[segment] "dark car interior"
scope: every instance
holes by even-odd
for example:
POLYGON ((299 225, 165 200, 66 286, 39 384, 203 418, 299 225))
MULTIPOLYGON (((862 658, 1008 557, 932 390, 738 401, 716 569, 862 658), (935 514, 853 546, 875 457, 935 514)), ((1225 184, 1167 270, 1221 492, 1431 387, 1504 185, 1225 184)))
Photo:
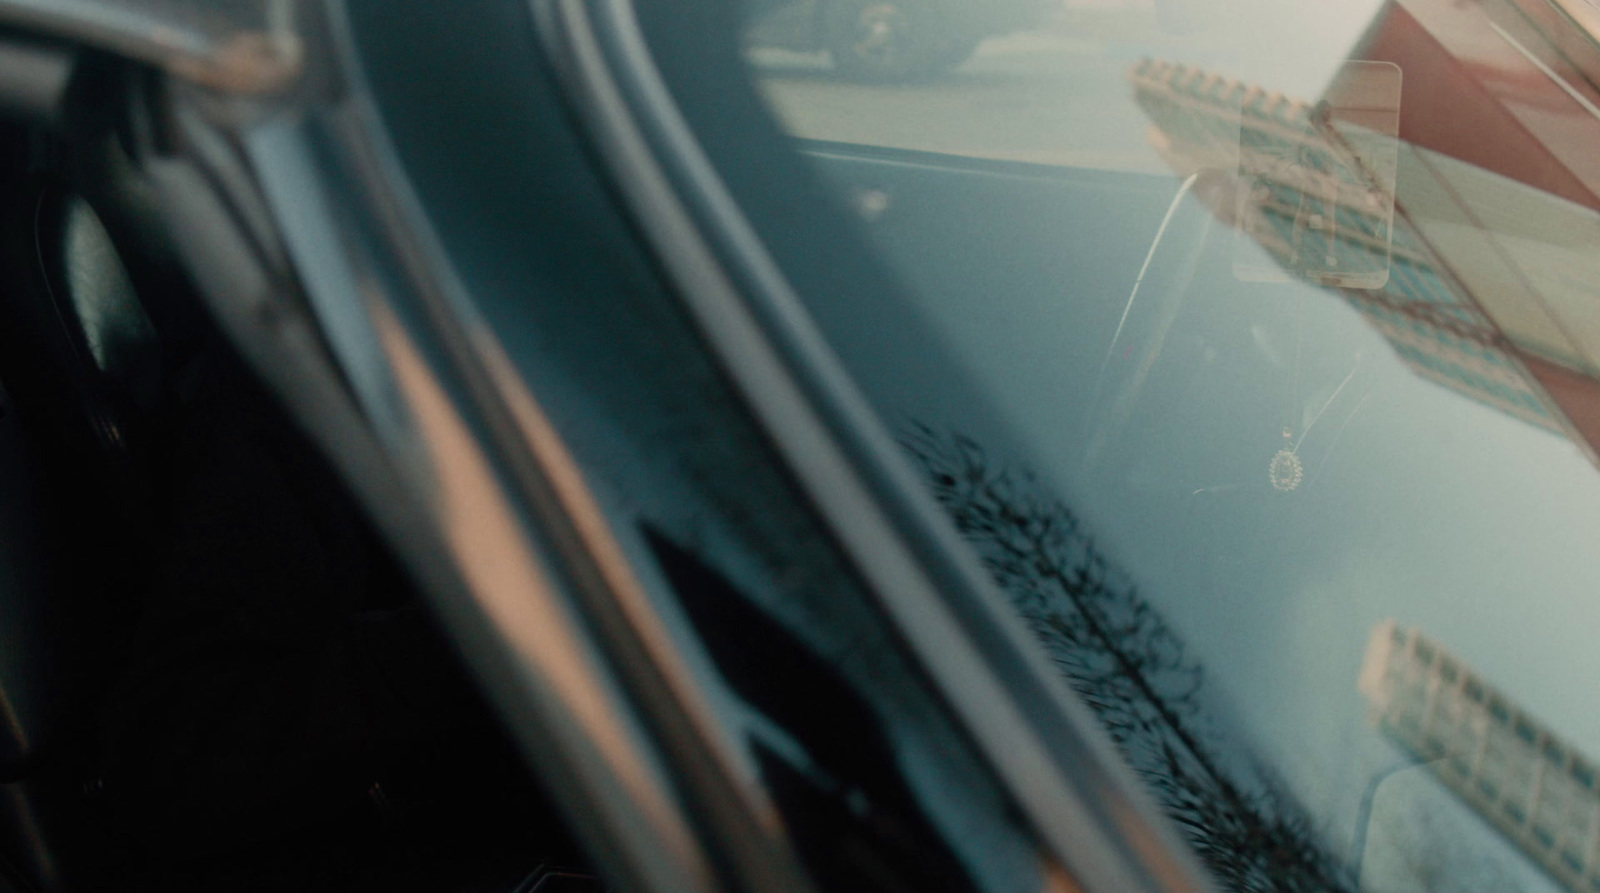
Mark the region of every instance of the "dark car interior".
MULTIPOLYGON (((137 167, 125 96, 146 79, 136 67, 69 52, 57 101, 42 110, 12 96, 0 132, 0 623, 0 891, 217 888, 502 890, 594 888, 563 828, 400 569, 328 466, 215 330, 166 239, 154 196, 137 167)), ((5 37, 0 50, 28 63, 40 50, 5 37)))
MULTIPOLYGON (((394 559, 331 469, 216 330, 166 238, 158 202, 137 163, 149 143, 126 95, 149 86, 139 69, 110 59, 76 57, 59 104, 0 122, 0 677, 0 893, 120 889, 412 889, 482 891, 601 889, 394 559)), ((903 243, 930 246, 980 233, 1002 247, 990 269, 960 267, 968 252, 938 250, 910 259, 955 296, 994 287, 996 270, 1033 271, 1009 286, 1051 294, 1083 266, 1138 271, 1137 248, 1075 228, 1076 208, 1149 220, 1153 233, 1171 193, 1161 182, 817 145, 804 147, 844 184, 890 192, 897 208, 878 227, 914 231, 903 243), (1025 219, 1014 210, 1024 200, 1040 212, 1025 219)), ((815 860, 858 878, 912 877, 917 888, 964 888, 961 866, 943 851, 902 787, 879 781, 883 813, 845 822, 782 764, 763 761, 789 799, 786 812, 817 818, 815 860), (879 848, 890 853, 890 864, 846 860, 879 848)), ((761 678, 777 688, 744 694, 754 702, 784 702, 783 674, 806 660, 751 667, 757 656, 713 644, 714 659, 730 679, 761 678)), ((893 754, 852 740, 829 766, 845 781, 892 777, 893 754)), ((661 539, 652 542, 670 581, 687 592, 719 590, 692 557, 661 539)), ((762 622, 724 606, 698 620, 756 628, 762 622)), ((784 717, 828 739, 838 731, 819 719, 784 717)), ((865 707, 852 728, 874 725, 865 707)))

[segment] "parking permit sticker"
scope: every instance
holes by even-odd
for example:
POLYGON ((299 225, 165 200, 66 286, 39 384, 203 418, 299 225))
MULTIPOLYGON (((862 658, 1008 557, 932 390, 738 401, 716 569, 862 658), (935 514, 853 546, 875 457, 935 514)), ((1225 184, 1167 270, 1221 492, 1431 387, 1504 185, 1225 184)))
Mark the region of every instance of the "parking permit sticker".
POLYGON ((1287 281, 1297 279, 1325 286, 1362 289, 1380 289, 1388 282, 1394 217, 1402 70, 1392 63, 1355 61, 1344 64, 1319 103, 1308 104, 1256 89, 1245 96, 1241 108, 1234 272, 1238 279, 1252 281, 1287 281))

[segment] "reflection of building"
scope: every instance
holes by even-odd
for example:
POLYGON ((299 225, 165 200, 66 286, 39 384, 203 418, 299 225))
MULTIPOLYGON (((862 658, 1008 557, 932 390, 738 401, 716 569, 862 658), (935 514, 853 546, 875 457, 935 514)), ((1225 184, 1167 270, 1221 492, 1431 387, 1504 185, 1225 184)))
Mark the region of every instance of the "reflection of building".
POLYGON ((1200 153, 1193 161, 1211 164, 1237 161, 1238 186, 1234 220, 1244 234, 1266 246, 1278 264, 1269 271, 1236 267, 1243 278, 1281 277, 1279 266, 1318 284, 1376 289, 1385 283, 1390 248, 1400 71, 1387 63, 1355 63, 1321 102, 1314 106, 1179 65, 1146 60, 1131 73, 1141 104, 1161 129, 1171 128, 1165 147, 1169 160, 1200 153))
MULTIPOLYGON (((1227 207, 1212 208, 1252 242, 1263 247, 1282 271, 1335 290, 1385 336, 1399 355, 1419 375, 1531 424, 1565 435, 1564 422, 1503 335, 1409 217, 1405 203, 1416 197, 1418 182, 1406 181, 1396 202, 1397 169, 1411 150, 1384 135, 1380 121, 1357 126, 1329 115, 1326 102, 1315 106, 1182 65, 1146 59, 1129 72, 1138 100, 1155 127, 1153 138, 1167 161, 1182 174, 1211 169, 1238 177, 1227 207)), ((1241 278, 1271 278, 1242 257, 1234 265, 1241 278)))
POLYGON ((1371 640, 1359 682, 1381 727, 1391 738, 1420 758, 1429 760, 1437 777, 1567 887, 1581 893, 1600 892, 1600 793, 1597 789, 1596 765, 1519 709, 1508 697, 1482 680, 1461 661, 1421 635, 1389 621, 1378 626, 1371 640))

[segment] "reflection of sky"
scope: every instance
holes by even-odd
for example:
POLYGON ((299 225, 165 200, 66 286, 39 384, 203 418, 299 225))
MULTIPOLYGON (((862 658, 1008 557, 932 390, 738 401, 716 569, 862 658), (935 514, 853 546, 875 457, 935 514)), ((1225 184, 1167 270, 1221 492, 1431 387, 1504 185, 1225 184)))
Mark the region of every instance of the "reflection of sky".
MULTIPOLYGON (((1084 443, 1111 423, 1112 398, 1149 343, 1169 291, 1144 291, 1109 368, 1107 394, 1090 424, 1092 388, 1131 276, 1092 270, 1060 294, 977 301, 952 291, 923 293, 930 319, 1006 422, 990 443, 1014 436, 1024 461, 1058 485, 1204 662, 1210 683, 1341 846, 1348 840, 1361 793, 1372 773, 1396 760, 1371 729, 1355 684, 1369 634, 1386 617, 1417 627, 1451 648, 1535 715, 1590 754, 1600 755, 1600 716, 1587 709, 1590 680, 1600 677, 1600 651, 1590 644, 1600 618, 1591 550, 1600 537, 1600 478, 1573 444, 1415 376, 1357 312, 1327 293, 1301 284, 1245 284, 1231 277, 1232 239, 1218 229, 1166 337, 1160 359, 1131 402, 1121 429, 1096 467, 1083 468, 1084 443), (1351 381, 1299 447, 1308 480, 1293 494, 1272 491, 1265 472, 1287 423, 1299 432, 1348 375, 1351 381), (1114 306, 1085 307, 1087 295, 1114 306)), ((948 391, 916 393, 916 357, 888 350, 875 358, 904 385, 889 401, 903 415, 929 417, 987 440, 983 422, 950 402, 948 391)), ((1395 783, 1379 802, 1390 813, 1407 786, 1395 783)), ((1374 852, 1382 851, 1382 825, 1373 827, 1374 852)), ((1155 227, 1126 234, 1143 244, 1155 227)), ((950 372, 928 370, 929 382, 950 372)))
MULTIPOLYGON (((1212 662, 1232 660, 1231 670, 1216 666, 1243 700, 1295 711, 1306 703, 1264 671, 1340 652, 1339 685, 1351 693, 1368 634, 1386 616, 1421 627, 1590 753, 1600 754, 1600 714, 1572 707, 1585 701, 1579 687, 1600 676, 1600 649, 1592 647, 1593 630, 1600 629, 1600 599, 1593 594, 1593 544, 1600 540, 1600 479, 1574 445, 1414 376, 1354 310, 1306 285, 1264 287, 1294 310, 1271 319, 1290 342, 1295 313, 1305 313, 1304 383, 1290 411, 1285 379, 1293 375, 1261 349, 1245 369, 1220 369, 1214 391, 1205 384, 1208 351, 1231 348, 1219 342, 1196 347, 1200 368, 1157 368, 1139 403, 1164 420, 1136 433, 1124 447, 1139 459, 1125 480, 1075 481, 1077 454, 1060 432, 1078 428, 1085 394, 1065 383, 1093 380, 1101 356, 1090 351, 1050 350, 1048 340, 1073 328, 1073 302, 1013 308, 948 305, 932 308, 974 372, 1009 410, 1036 461, 1066 458, 1049 472, 1092 500, 1078 509, 1112 529, 1126 560, 1156 592, 1193 590, 1197 560, 1209 568, 1207 603, 1162 599, 1212 662), (1359 353, 1361 370, 1300 448, 1310 479, 1299 492, 1282 496, 1265 489, 1267 461, 1280 444, 1279 419, 1302 418, 1338 384, 1359 353), (1344 428, 1332 452, 1326 449, 1346 411, 1364 395, 1366 402, 1344 428), (1193 489, 1239 483, 1249 489, 1193 498, 1193 489), (1211 552, 1189 555, 1184 545, 1205 536, 1211 552), (1193 472, 1189 477, 1163 477, 1162 467, 1193 472), (1255 475, 1204 476, 1207 468, 1255 475)), ((1212 328, 1240 330, 1239 344, 1259 344, 1250 307, 1229 299, 1239 284, 1223 280, 1197 283, 1169 342, 1212 328)))

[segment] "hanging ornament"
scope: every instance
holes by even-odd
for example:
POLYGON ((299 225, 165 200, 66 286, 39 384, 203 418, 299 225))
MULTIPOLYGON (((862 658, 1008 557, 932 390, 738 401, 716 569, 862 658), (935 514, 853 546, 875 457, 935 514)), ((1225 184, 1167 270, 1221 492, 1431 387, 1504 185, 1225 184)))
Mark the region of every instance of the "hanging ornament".
POLYGON ((1288 429, 1284 429, 1284 436, 1287 445, 1273 456, 1268 469, 1270 484, 1278 491, 1287 493, 1296 490, 1304 480, 1304 466, 1296 450, 1298 445, 1292 443, 1292 432, 1288 429))

